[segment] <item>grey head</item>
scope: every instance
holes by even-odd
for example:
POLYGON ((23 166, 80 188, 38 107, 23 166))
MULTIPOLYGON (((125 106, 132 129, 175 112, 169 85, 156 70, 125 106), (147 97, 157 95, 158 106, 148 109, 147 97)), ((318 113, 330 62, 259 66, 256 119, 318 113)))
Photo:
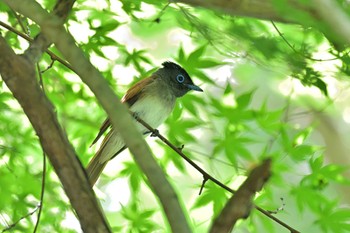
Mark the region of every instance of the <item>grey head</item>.
POLYGON ((189 91, 191 90, 203 92, 203 90, 199 87, 195 85, 188 74, 182 67, 175 63, 168 61, 162 63, 163 67, 156 71, 155 74, 159 75, 161 79, 165 81, 170 89, 173 95, 177 97, 180 97, 184 95, 189 91))

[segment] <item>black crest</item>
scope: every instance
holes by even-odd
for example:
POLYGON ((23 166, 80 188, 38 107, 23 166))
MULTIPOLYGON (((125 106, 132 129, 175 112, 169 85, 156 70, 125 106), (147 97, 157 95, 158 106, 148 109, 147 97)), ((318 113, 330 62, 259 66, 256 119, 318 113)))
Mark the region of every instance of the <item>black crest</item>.
POLYGON ((177 70, 181 73, 186 75, 188 78, 189 76, 185 69, 184 69, 180 66, 177 64, 173 62, 167 61, 166 61, 162 63, 163 67, 167 69, 172 69, 177 70))

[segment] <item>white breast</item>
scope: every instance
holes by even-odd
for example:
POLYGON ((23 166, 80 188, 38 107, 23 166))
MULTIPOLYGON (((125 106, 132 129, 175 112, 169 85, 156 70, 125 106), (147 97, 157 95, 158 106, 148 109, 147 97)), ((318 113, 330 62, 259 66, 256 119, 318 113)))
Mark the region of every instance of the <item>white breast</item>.
MULTIPOLYGON (((156 128, 163 123, 173 110, 175 102, 175 98, 163 99, 162 99, 158 96, 146 96, 148 97, 144 97, 136 102, 130 109, 133 112, 137 113, 139 117, 151 126, 151 127, 156 128)), ((142 125, 138 124, 138 127, 142 133, 148 131, 142 125)))
MULTIPOLYGON (((167 98, 161 98, 158 94, 158 97, 152 96, 148 97, 144 97, 135 102, 131 107, 130 110, 138 114, 138 116, 152 127, 155 128, 162 124, 169 115, 173 109, 175 102, 175 97, 166 99, 167 98)), ((118 132, 111 130, 107 135, 107 140, 105 139, 100 148, 99 153, 101 154, 99 160, 102 163, 107 161, 113 157, 117 151, 118 151, 125 145, 123 141, 118 132)), ((139 123, 138 122, 137 126, 139 130, 143 133, 150 131, 139 123)))

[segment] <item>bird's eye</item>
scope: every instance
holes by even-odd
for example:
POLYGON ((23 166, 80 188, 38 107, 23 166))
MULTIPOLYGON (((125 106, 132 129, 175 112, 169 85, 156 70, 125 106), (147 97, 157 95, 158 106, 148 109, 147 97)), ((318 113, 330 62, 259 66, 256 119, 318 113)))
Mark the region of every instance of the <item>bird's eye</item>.
POLYGON ((183 75, 179 74, 179 76, 178 74, 176 78, 179 83, 183 83, 185 79, 183 75))

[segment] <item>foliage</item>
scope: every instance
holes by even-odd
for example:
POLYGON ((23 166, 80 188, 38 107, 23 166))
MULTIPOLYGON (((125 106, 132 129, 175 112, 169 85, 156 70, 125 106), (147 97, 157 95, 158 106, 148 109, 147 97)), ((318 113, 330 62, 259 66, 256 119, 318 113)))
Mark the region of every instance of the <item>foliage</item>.
MULTIPOLYGON (((77 1, 66 25, 85 53, 100 70, 120 96, 133 83, 150 74, 162 61, 170 59, 180 63, 204 90, 204 94, 192 93, 179 100, 172 114, 159 130, 174 144, 180 147, 184 145, 183 151, 207 171, 230 187, 237 188, 249 169, 266 157, 273 157, 273 177, 256 199, 256 204, 268 210, 273 210, 285 205, 276 217, 302 232, 349 232, 350 208, 341 206, 344 200, 337 194, 339 187, 346 188, 349 184, 348 167, 340 164, 325 162, 325 142, 318 140, 316 124, 306 119, 316 110, 335 112, 330 106, 336 98, 327 90, 335 81, 332 77, 337 77, 346 85, 349 72, 349 56, 347 52, 334 49, 323 35, 317 30, 294 25, 274 24, 254 19, 234 17, 210 10, 190 8, 180 4, 167 5, 167 1, 77 1), (282 85, 288 86, 287 91, 280 89, 282 85), (304 94, 301 89, 312 94, 304 94)), ((2 229, 31 212, 40 200, 43 156, 39 141, 25 116, 4 83, 0 80, 0 221, 2 229)), ((60 121, 83 164, 87 164, 95 149, 89 147, 105 115, 90 91, 73 72, 57 62, 42 74, 45 92, 54 105, 60 121)), ((169 148, 156 139, 148 139, 155 155, 177 191, 192 224, 194 232, 202 232, 206 230, 215 216, 219 213, 230 194, 208 180, 202 194, 198 196, 202 177, 169 148)), ((125 162, 118 161, 120 169, 108 177, 103 176, 97 189, 103 190, 111 179, 128 179, 131 199, 113 210, 105 210, 115 232, 133 232, 170 231, 166 220, 159 222, 164 216, 145 178, 129 156, 122 155, 125 162)), ((72 210, 52 167, 48 164, 42 216, 40 220, 39 232, 76 232, 68 220, 72 210)), ((253 211, 249 220, 243 221, 235 228, 236 232, 282 232, 281 227, 257 211, 253 211)), ((34 38, 40 29, 28 19, 21 18, 22 28, 12 11, 0 2, 1 19, 5 18, 7 24, 21 31, 30 29, 29 34, 34 38)), ((15 50, 23 53, 27 44, 14 33, 1 28, 1 33, 15 50)), ((36 213, 20 221, 12 228, 10 232, 29 232, 34 228, 36 217, 36 213)), ((51 64, 51 57, 45 54, 39 64, 42 71, 51 64)), ((53 9, 52 1, 41 2, 46 9, 53 9)))

